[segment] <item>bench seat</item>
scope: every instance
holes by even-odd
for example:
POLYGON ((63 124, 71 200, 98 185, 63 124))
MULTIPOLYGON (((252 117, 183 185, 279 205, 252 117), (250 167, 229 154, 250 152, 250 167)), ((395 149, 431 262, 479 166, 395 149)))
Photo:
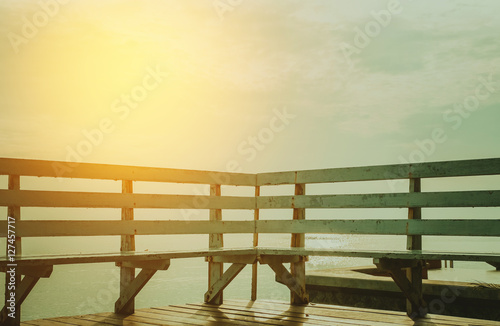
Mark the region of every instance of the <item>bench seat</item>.
MULTIPOLYGON (((82 254, 61 255, 57 254, 51 255, 25 255, 15 257, 15 265, 24 267, 71 264, 94 263, 137 261, 151 261, 186 258, 225 256, 265 255, 272 256, 326 256, 383 259, 426 260, 482 261, 485 262, 495 262, 500 263, 500 253, 476 253, 444 252, 421 250, 370 250, 309 248, 289 248, 261 247, 251 248, 231 248, 173 251, 116 252, 112 253, 82 254)), ((0 269, 4 270, 10 263, 6 257, 0 257, 0 269)))
POLYGON ((288 255, 311 256, 326 256, 351 257, 381 259, 393 259, 416 260, 445 260, 468 261, 500 262, 500 253, 475 253, 469 252, 465 253, 457 252, 448 252, 421 250, 385 250, 353 249, 348 249, 302 248, 282 248, 260 247, 257 250, 260 255, 288 255))
MULTIPOLYGON (((18 266, 40 266, 55 265, 72 264, 95 263, 135 261, 146 261, 163 260, 179 258, 189 258, 232 255, 246 255, 257 254, 254 248, 239 248, 237 249, 213 249, 176 251, 155 251, 133 252, 95 253, 97 254, 69 254, 63 255, 59 254, 49 255, 28 255, 16 256, 14 263, 18 266)), ((9 264, 13 264, 4 256, 0 258, 0 268, 4 268, 9 264)))

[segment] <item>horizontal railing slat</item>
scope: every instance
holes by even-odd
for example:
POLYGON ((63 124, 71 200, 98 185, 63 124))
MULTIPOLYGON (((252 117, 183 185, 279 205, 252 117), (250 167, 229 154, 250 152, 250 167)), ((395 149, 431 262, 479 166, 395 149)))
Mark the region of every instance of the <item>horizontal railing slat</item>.
POLYGON ((52 161, 0 158, 0 175, 16 175, 25 176, 79 178, 111 180, 124 180, 181 183, 236 185, 245 186, 255 186, 256 182, 256 174, 232 173, 161 168, 100 164, 52 161))
MULTIPOLYGON (((16 235, 22 237, 66 236, 103 236, 126 235, 157 235, 180 234, 204 234, 227 233, 253 233, 255 229, 255 225, 253 221, 184 221, 180 220, 162 221, 126 220, 106 221, 51 221, 19 221, 16 225, 16 235)), ((0 236, 5 237, 7 231, 1 231, 0 236)), ((3 230, 7 230, 6 222, 2 221, 0 225, 6 225, 3 230)))
POLYGON ((0 175, 13 175, 47 177, 87 178, 92 179, 145 181, 183 183, 255 186, 303 183, 322 183, 356 181, 384 180, 413 178, 426 178, 489 175, 500 174, 500 158, 472 160, 437 162, 339 168, 298 171, 264 173, 254 174, 204 171, 164 168, 69 162, 0 158, 0 175))
POLYGON ((500 206, 500 191, 478 191, 444 192, 368 194, 334 195, 273 196, 246 197, 214 196, 170 195, 75 192, 17 190, 0 190, 0 206, 47 207, 77 207, 100 208, 159 208, 194 209, 257 209, 300 208, 393 208, 416 207, 491 207, 500 206))
MULTIPOLYGON (((423 235, 446 236, 500 236, 500 220, 477 219, 471 220, 396 220, 365 219, 361 220, 279 220, 235 221, 184 221, 180 220, 166 221, 51 221, 17 221, 16 226, 16 235, 22 237, 89 236, 144 235, 193 234, 246 233, 299 233, 322 234, 367 234, 390 235, 423 235)), ((0 237, 6 237, 7 222, 3 220, 0 224, 0 237)))
POLYGON ((97 208, 161 208, 184 209, 255 209, 255 197, 230 197, 183 195, 141 194, 107 193, 75 192, 49 191, 13 190, 0 190, 0 206, 44 207, 74 207, 97 208))
POLYGON ((500 206, 500 191, 464 191, 462 192, 440 192, 406 193, 366 194, 338 195, 315 195, 293 196, 265 196, 257 197, 257 207, 261 209, 272 208, 393 208, 416 207, 493 207, 500 206))
POLYGON ((294 220, 290 221, 274 220, 261 220, 256 225, 256 232, 261 233, 299 233, 322 234, 360 234, 383 235, 419 235, 452 236, 500 236, 500 220, 420 220, 393 220, 364 219, 360 220, 294 220))
POLYGON ((487 159, 439 162, 373 166, 340 168, 299 171, 264 173, 257 174, 257 186, 303 183, 327 183, 336 182, 359 181, 387 180, 413 178, 425 178, 448 177, 488 175, 500 174, 500 158, 487 159))

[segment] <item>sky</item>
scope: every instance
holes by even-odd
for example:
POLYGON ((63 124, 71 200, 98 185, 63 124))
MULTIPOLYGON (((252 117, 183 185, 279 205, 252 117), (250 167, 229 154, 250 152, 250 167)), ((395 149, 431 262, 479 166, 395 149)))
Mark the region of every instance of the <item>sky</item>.
POLYGON ((0 5, 0 111, 0 157, 152 166, 206 170, 256 172, 499 157, 500 121, 500 38, 499 1, 432 1, 426 0, 342 1, 182 0, 119 0, 1 0, 0 5))

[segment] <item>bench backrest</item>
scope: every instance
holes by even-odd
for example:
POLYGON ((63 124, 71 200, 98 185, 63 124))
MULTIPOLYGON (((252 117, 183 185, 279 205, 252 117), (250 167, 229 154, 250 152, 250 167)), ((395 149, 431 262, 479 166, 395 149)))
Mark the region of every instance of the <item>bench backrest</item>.
MULTIPOLYGON (((127 251, 134 250, 134 235, 194 234, 211 234, 209 248, 223 247, 222 234, 237 233, 254 234, 254 245, 258 244, 258 233, 292 233, 292 247, 305 247, 305 233, 408 235, 408 249, 421 249, 421 235, 473 236, 500 236, 500 219, 422 219, 421 208, 444 207, 500 207, 500 190, 481 190, 421 192, 421 179, 470 176, 500 175, 500 159, 490 159, 329 169, 255 174, 233 173, 125 166, 0 158, 0 175, 8 175, 8 189, 0 190, 0 206, 8 206, 8 216, 15 221, 18 254, 21 249, 19 240, 23 237, 87 236, 121 235, 121 249, 127 251), (122 180, 122 193, 21 190, 20 180, 21 176, 122 180), (20 207, 59 207, 120 208, 122 212, 122 220, 77 221, 45 220, 21 220, 20 207), (409 192, 389 192, 382 193, 340 194, 307 194, 305 185, 382 180, 391 180, 409 179, 409 192), (311 220, 305 218, 306 210, 321 208, 408 208, 408 219, 331 219, 311 220), (174 195, 133 193, 133 181, 199 184, 210 185, 210 195, 174 195), (189 209, 210 210, 210 220, 134 220, 134 208, 189 209), (293 209, 293 217, 289 220, 259 220, 259 212, 264 209, 293 209), (260 196, 262 186, 295 185, 294 195, 276 196, 260 196), (222 210, 240 210, 254 210, 254 220, 236 221, 222 220, 222 210), (245 186, 255 188, 255 196, 222 196, 221 191, 222 186, 245 186)), ((0 237, 7 237, 9 220, 0 221, 0 237)))

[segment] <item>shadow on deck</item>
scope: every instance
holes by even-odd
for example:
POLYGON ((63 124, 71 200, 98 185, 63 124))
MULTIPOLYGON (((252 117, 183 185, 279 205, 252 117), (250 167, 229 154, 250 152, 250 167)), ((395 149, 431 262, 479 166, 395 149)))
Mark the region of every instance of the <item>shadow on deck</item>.
POLYGON ((61 317, 32 321, 23 322, 22 325, 142 325, 244 325, 252 326, 259 325, 287 325, 291 326, 300 325, 368 325, 372 326, 395 325, 478 325, 500 325, 500 322, 435 315, 429 315, 425 318, 415 321, 411 320, 405 313, 389 311, 358 308, 319 304, 311 304, 303 306, 291 306, 285 302, 262 300, 257 301, 233 300, 225 300, 224 304, 219 306, 207 304, 188 304, 146 309, 137 309, 133 315, 125 316, 112 313, 105 313, 68 317, 61 317))

